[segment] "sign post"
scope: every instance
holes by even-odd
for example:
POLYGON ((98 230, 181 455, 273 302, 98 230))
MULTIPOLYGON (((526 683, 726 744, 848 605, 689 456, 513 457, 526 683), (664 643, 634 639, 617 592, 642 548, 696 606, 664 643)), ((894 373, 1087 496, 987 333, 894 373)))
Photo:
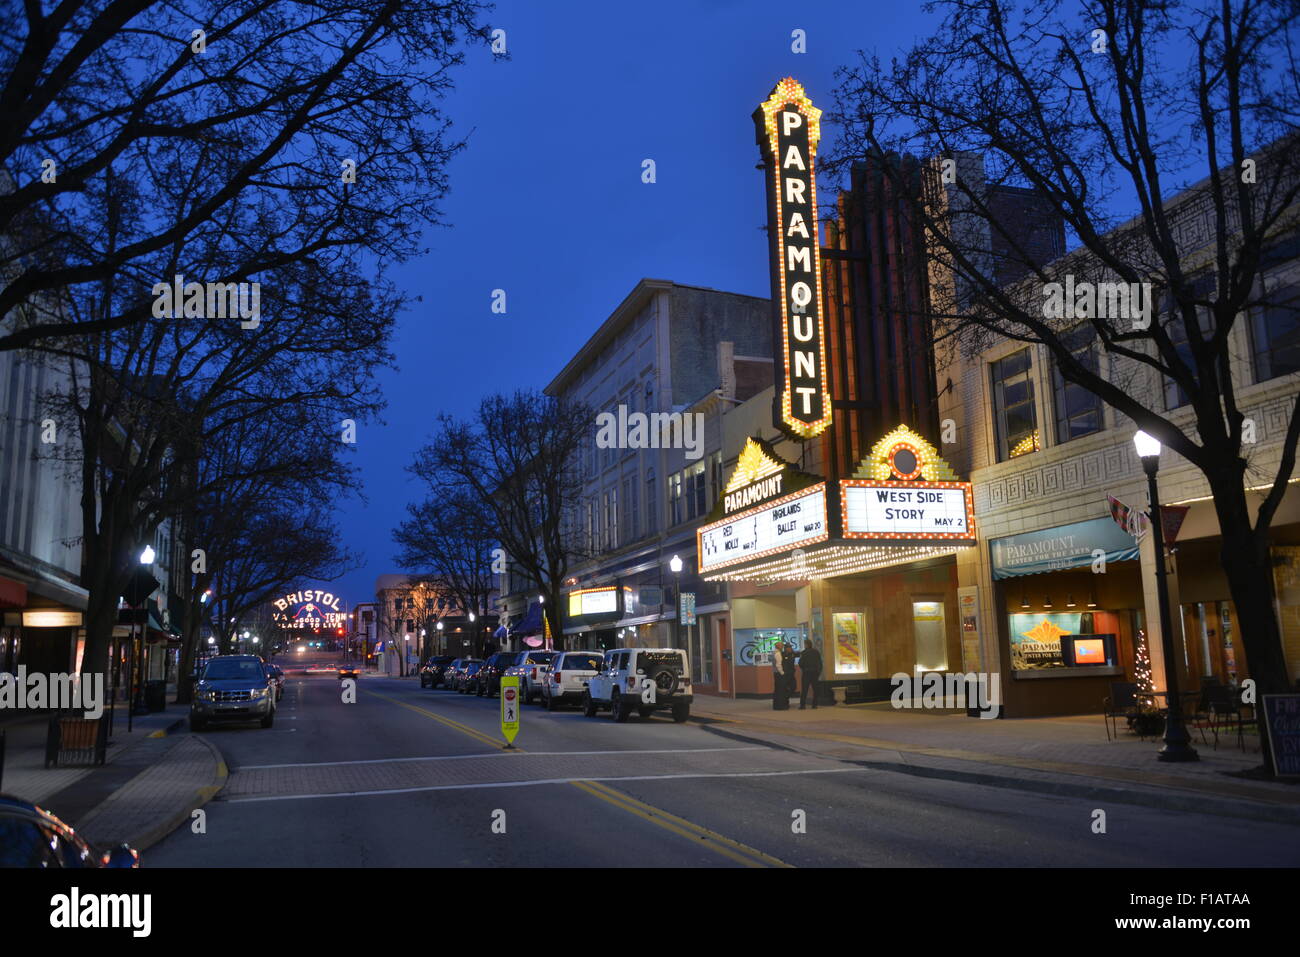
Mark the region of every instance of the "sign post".
POLYGON ((502 676, 500 684, 501 718, 502 732, 507 741, 506 749, 512 749, 514 740, 519 730, 519 676, 502 676))

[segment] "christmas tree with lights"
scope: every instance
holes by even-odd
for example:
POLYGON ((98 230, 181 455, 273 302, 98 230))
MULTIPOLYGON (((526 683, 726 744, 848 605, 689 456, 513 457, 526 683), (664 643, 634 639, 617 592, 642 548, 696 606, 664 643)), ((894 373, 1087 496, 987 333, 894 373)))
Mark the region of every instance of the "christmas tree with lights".
POLYGON ((1140 629, 1138 633, 1134 672, 1139 693, 1150 693, 1153 689, 1151 666, 1145 631, 1140 629))

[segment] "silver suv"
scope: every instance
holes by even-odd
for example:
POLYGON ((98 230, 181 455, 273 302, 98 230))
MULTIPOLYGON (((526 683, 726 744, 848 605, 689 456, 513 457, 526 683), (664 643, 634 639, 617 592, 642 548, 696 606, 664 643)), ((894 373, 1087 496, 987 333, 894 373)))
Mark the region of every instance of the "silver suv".
POLYGON ((679 723, 688 720, 693 699, 687 655, 683 649, 629 648, 607 651, 602 670, 588 679, 583 701, 584 715, 594 717, 598 710, 609 709, 615 721, 624 723, 634 710, 643 717, 649 717, 655 710, 670 709, 674 720, 679 723))
POLYGON ((272 728, 276 707, 274 682, 260 658, 252 655, 228 655, 212 658, 206 663, 196 685, 189 717, 190 731, 201 731, 212 721, 259 721, 262 728, 272 728))

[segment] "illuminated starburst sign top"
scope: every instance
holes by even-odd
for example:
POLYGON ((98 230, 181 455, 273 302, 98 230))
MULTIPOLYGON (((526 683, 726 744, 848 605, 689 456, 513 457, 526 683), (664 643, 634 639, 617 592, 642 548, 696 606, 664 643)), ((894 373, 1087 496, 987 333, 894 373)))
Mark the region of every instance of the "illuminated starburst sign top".
POLYGON ((805 439, 820 435, 831 423, 831 404, 828 384, 825 335, 820 290, 819 234, 815 186, 815 155, 820 136, 820 110, 814 107, 799 83, 788 77, 780 81, 754 114, 758 140, 768 172, 769 204, 769 231, 772 238, 772 289, 780 314, 779 338, 782 362, 778 408, 774 410, 774 425, 794 438, 805 439))

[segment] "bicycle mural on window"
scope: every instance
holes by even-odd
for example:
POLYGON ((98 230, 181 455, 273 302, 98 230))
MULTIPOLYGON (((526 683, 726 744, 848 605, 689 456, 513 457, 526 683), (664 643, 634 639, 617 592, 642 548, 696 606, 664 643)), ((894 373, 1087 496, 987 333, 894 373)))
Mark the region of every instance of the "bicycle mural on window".
POLYGON ((797 653, 804 648, 805 636, 803 628, 771 628, 767 629, 735 629, 735 637, 737 644, 737 661, 738 665, 761 666, 770 666, 772 662, 772 653, 778 643, 788 642, 797 653))

